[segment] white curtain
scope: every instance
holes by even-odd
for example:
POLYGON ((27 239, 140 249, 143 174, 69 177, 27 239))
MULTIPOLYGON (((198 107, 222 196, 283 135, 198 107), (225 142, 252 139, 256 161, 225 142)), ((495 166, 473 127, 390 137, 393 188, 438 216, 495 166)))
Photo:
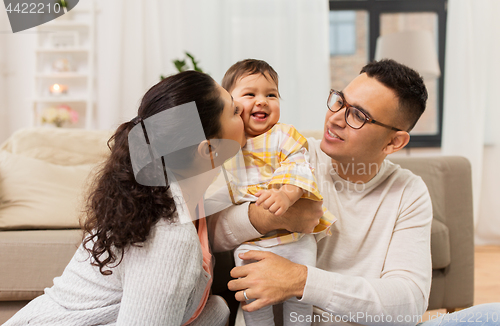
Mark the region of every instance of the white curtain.
POLYGON ((7 19, 7 14, 4 10, 0 10, 0 143, 8 137, 9 130, 8 123, 8 114, 6 96, 6 59, 7 61, 6 52, 6 37, 7 33, 10 33, 10 27, 7 19))
POLYGON ((448 7, 446 58, 446 74, 444 94, 443 153, 449 155, 459 155, 467 157, 472 164, 476 244, 500 244, 500 190, 498 186, 500 179, 500 172, 498 168, 500 161, 500 110, 497 98, 500 87, 500 39, 498 35, 500 23, 498 16, 500 12, 500 0, 449 0, 448 7))
POLYGON ((159 81, 160 74, 168 75, 176 72, 171 60, 184 57, 184 51, 191 52, 199 62, 200 66, 219 83, 224 73, 234 62, 247 58, 266 59, 280 75, 280 91, 282 96, 281 121, 293 124, 300 129, 321 129, 323 124, 325 104, 329 89, 328 0, 318 0, 162 0, 137 1, 131 0, 99 1, 101 9, 98 22, 97 38, 98 42, 98 128, 114 128, 121 122, 133 118, 136 114, 139 102, 146 90, 159 81))

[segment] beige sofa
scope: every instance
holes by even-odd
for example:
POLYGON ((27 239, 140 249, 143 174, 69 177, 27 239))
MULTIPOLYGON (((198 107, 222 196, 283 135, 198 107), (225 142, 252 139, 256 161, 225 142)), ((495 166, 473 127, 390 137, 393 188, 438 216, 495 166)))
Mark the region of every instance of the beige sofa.
POLYGON ((0 146, 0 262, 1 266, 0 281, 0 325, 30 300, 43 293, 44 288, 52 285, 53 277, 60 275, 74 253, 82 237, 79 227, 79 202, 82 198, 82 190, 85 186, 87 177, 95 166, 107 157, 106 141, 111 133, 107 131, 88 131, 73 129, 34 128, 21 130, 15 133, 0 146))
MULTIPOLYGON (((88 131, 72 129, 55 129, 36 128, 21 130, 12 135, 0 148, 0 325, 30 300, 43 293, 43 288, 51 286, 54 277, 60 275, 76 249, 81 239, 78 204, 84 196, 81 191, 87 186, 87 179, 94 169, 107 155, 106 141, 112 133, 105 131, 88 131)), ((432 245, 433 277, 429 309, 446 308, 451 310, 473 305, 473 265, 474 261, 471 178, 470 165, 466 159, 458 157, 405 158, 392 158, 392 160, 422 177, 428 186, 433 201, 434 217, 432 228, 432 245)), ((220 252, 217 256, 216 274, 213 291, 222 295, 233 305, 232 295, 225 286, 229 278, 229 271, 233 265, 232 254, 220 252)), ((318 134, 304 132, 305 136, 318 134)))

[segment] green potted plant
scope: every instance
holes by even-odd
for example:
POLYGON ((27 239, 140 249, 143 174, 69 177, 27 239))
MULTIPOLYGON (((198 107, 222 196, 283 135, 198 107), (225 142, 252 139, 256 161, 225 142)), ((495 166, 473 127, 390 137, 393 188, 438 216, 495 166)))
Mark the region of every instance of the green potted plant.
POLYGON ((56 0, 56 3, 60 5, 61 9, 64 13, 62 16, 59 16, 59 19, 71 19, 71 14, 69 10, 68 9, 68 0, 56 0), (61 18, 62 17, 64 18, 61 18))
MULTIPOLYGON (((188 70, 193 70, 198 71, 203 73, 204 71, 198 66, 199 62, 197 61, 193 55, 186 51, 185 54, 188 58, 183 58, 182 60, 178 59, 172 61, 178 72, 182 72, 188 70), (192 67, 188 64, 187 60, 189 60, 191 64, 192 67)), ((160 77, 162 81, 166 77, 162 75, 160 77)))

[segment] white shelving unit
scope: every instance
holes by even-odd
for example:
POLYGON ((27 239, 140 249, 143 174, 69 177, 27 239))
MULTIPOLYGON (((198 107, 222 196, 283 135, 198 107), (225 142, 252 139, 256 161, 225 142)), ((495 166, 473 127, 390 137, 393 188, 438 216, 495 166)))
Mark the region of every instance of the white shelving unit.
POLYGON ((42 122, 42 114, 50 108, 58 108, 62 106, 66 106, 77 112, 79 118, 77 123, 64 123, 64 128, 83 128, 90 129, 94 126, 95 94, 95 32, 96 10, 94 0, 82 1, 70 12, 54 20, 37 27, 37 41, 34 83, 35 95, 33 102, 33 126, 40 126, 42 122), (56 83, 60 85, 60 89, 66 89, 66 91, 58 93, 50 91, 56 83))

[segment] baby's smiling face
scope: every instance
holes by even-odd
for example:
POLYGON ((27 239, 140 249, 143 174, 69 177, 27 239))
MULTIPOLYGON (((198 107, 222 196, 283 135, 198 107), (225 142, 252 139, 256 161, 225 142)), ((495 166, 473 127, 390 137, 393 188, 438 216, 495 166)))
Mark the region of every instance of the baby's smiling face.
POLYGON ((272 128, 279 120, 280 114, 280 105, 279 94, 277 86, 267 73, 264 75, 258 73, 251 75, 247 75, 239 79, 236 83, 231 93, 235 101, 241 103, 243 107, 243 111, 241 117, 244 123, 245 131, 247 137, 254 137, 266 132, 272 128))

